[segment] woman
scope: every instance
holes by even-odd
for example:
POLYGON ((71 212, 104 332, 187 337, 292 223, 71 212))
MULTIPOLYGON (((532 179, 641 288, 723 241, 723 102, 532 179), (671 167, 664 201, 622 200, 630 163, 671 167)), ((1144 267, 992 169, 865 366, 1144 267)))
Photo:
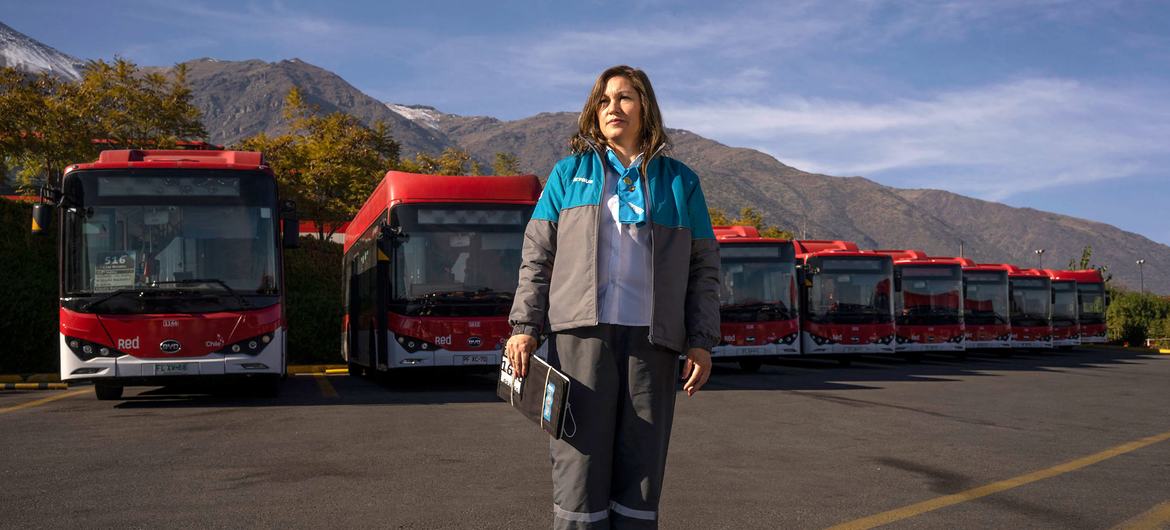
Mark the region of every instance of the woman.
POLYGON ((551 332, 555 345, 555 362, 571 378, 569 418, 563 439, 552 441, 554 528, 655 527, 673 414, 679 352, 686 352, 684 390, 691 396, 706 383, 710 369, 710 349, 719 342, 718 251, 698 177, 683 164, 660 153, 669 143, 650 81, 643 71, 626 66, 614 66, 599 76, 579 117, 579 132, 571 141, 573 155, 556 163, 526 230, 519 284, 510 316, 513 332, 504 351, 523 376, 541 333, 551 332))

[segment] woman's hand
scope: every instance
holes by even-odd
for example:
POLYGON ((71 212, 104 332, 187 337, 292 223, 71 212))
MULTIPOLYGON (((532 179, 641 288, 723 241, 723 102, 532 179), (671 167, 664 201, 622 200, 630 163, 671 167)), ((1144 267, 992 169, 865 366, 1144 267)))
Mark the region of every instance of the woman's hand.
POLYGON ((525 377, 527 373, 528 364, 530 355, 534 352, 537 347, 537 341, 533 336, 525 334, 517 334, 511 336, 508 340, 505 347, 505 354, 514 368, 516 376, 525 377))
POLYGON ((683 389, 691 396, 705 385, 709 377, 711 370, 711 356, 709 351, 701 348, 690 348, 687 352, 687 360, 685 364, 681 378, 687 380, 684 384, 683 389))

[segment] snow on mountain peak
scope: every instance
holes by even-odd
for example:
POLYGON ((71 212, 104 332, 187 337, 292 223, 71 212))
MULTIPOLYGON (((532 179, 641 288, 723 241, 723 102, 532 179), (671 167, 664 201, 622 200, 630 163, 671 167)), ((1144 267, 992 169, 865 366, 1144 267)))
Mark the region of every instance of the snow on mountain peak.
POLYGON ((80 72, 83 62, 77 58, 67 55, 21 33, 0 22, 0 67, 13 67, 27 72, 36 73, 48 72, 73 81, 80 80, 82 76, 80 72))
POLYGON ((390 103, 384 103, 389 109, 410 120, 420 125, 438 130, 438 123, 443 114, 432 107, 418 106, 409 106, 390 103))

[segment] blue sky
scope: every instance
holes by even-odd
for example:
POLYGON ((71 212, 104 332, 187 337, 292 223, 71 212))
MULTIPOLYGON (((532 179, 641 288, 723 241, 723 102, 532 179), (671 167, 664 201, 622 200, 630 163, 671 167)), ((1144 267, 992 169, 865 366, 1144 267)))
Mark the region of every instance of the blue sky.
POLYGON ((0 21, 65 52, 84 58, 126 57, 144 65, 167 65, 199 57, 277 60, 296 57, 334 71, 366 93, 389 102, 432 105, 443 111, 515 119, 546 111, 578 110, 595 75, 606 66, 623 62, 644 68, 654 81, 668 126, 689 129, 726 144, 760 149, 799 169, 844 176, 861 175, 892 186, 941 188, 976 197, 1100 220, 1170 244, 1170 224, 1162 213, 1170 193, 1170 2, 1110 0, 834 1, 749 2, 583 1, 572 3, 471 2, 117 1, 108 2, 0 0, 0 21))

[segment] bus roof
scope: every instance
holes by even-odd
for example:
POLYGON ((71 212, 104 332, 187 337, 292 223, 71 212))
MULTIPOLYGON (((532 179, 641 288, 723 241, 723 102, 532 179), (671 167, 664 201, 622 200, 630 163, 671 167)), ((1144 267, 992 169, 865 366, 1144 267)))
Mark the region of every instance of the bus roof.
POLYGON ((89 163, 70 165, 64 173, 80 170, 142 168, 170 169, 175 168, 198 169, 256 170, 272 173, 260 152, 247 151, 199 150, 182 149, 166 150, 107 150, 101 152, 97 161, 89 163))
POLYGON ((929 258, 925 251, 914 249, 879 249, 873 251, 877 253, 889 255, 895 260, 924 260, 929 258))
POLYGON ((1057 270, 1049 269, 1045 271, 1055 280, 1072 280, 1079 283, 1092 284, 1102 284, 1104 281, 1099 271, 1095 269, 1071 270, 1057 270))
POLYGON ((778 238, 769 238, 761 236, 757 228, 750 226, 734 225, 736 226, 714 226, 713 228, 716 240, 720 243, 786 243, 790 241, 778 238))
POLYGON ((345 251, 373 223, 380 219, 382 214, 397 205, 407 203, 525 204, 534 205, 540 197, 542 187, 536 175, 498 176, 467 176, 423 175, 389 170, 346 228, 345 239, 345 251))
POLYGON ((822 252, 845 251, 858 252, 859 248, 855 242, 838 240, 793 240, 797 255, 806 254, 813 254, 822 252))

